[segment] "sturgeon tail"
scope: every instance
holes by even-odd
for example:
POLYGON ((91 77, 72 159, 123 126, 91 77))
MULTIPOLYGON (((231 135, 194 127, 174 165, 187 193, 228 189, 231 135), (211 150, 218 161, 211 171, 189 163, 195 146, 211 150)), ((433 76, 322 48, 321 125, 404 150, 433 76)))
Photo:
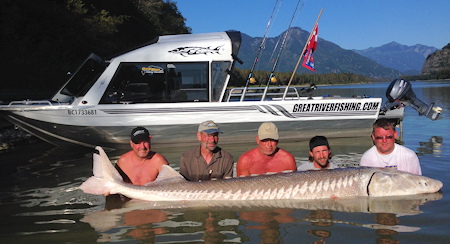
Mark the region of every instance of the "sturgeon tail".
POLYGON ((93 172, 94 176, 90 177, 84 182, 79 187, 83 192, 91 194, 102 195, 112 193, 112 189, 114 185, 112 183, 123 180, 118 171, 114 167, 110 161, 104 150, 98 145, 95 149, 99 152, 93 154, 93 172))

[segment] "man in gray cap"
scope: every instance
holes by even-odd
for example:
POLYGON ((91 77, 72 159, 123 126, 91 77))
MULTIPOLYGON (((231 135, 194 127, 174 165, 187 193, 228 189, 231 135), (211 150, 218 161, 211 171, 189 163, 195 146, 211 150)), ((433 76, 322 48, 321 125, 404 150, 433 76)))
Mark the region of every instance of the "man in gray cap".
POLYGON ((190 181, 202 181, 214 179, 231 178, 233 175, 233 168, 234 160, 231 154, 217 146, 219 139, 219 133, 221 133, 218 125, 212 121, 208 120, 201 123, 199 126, 197 134, 197 138, 200 143, 200 145, 184 153, 180 160, 180 174, 190 181))
POLYGON ((278 142, 279 138, 278 129, 274 123, 266 122, 261 124, 258 131, 258 135, 256 138, 257 147, 248 151, 241 155, 236 166, 237 176, 244 176, 256 174, 262 174, 266 173, 287 171, 289 170, 296 171, 296 163, 293 155, 285 150, 278 147, 278 142))
POLYGON ((306 170, 333 169, 338 167, 335 164, 329 161, 332 157, 332 155, 327 138, 323 136, 316 136, 310 139, 309 147, 310 145, 309 158, 309 162, 301 164, 298 168, 299 171, 306 170))
POLYGON ((154 181, 162 169, 162 165, 168 165, 166 158, 162 155, 151 150, 151 137, 147 129, 143 127, 137 127, 132 130, 130 137, 130 146, 132 150, 122 155, 117 161, 116 166, 124 181, 130 183, 137 185, 142 185, 154 181))

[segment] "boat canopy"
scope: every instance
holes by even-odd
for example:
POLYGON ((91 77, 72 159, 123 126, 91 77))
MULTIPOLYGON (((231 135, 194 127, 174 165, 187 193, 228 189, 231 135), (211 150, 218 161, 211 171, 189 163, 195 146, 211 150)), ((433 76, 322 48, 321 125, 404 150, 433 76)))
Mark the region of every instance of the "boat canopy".
POLYGON ((230 77, 229 73, 233 66, 241 43, 241 37, 239 32, 230 31, 204 34, 174 35, 162 36, 147 45, 122 54, 109 60, 105 60, 94 54, 90 55, 51 100, 60 103, 68 103, 74 105, 117 104, 189 102, 219 102, 223 100, 227 85, 230 77))

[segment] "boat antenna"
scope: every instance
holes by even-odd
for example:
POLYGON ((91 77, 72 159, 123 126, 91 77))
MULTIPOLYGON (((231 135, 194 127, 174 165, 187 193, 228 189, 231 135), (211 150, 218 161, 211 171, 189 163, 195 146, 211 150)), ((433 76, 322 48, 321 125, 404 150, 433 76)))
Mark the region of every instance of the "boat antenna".
POLYGON ((297 12, 299 4, 300 4, 301 0, 299 0, 297 3, 296 7, 290 21, 290 23, 287 30, 284 35, 283 40, 281 44, 280 49, 274 63, 271 73, 267 82, 266 87, 263 94, 262 99, 263 100, 265 99, 270 83, 276 83, 276 78, 274 74, 276 68, 278 64, 278 62, 283 51, 284 47, 286 43, 286 40, 289 35, 291 31, 291 27, 297 12))
POLYGON ((267 34, 273 22, 272 21, 275 12, 278 6, 278 12, 282 2, 281 0, 279 1, 277 0, 275 4, 268 22, 265 30, 264 35, 260 43, 259 47, 249 74, 247 79, 246 84, 241 97, 240 101, 243 101, 244 98, 248 88, 248 85, 256 83, 256 79, 253 77, 253 73, 257 63, 258 63, 260 54, 262 49, 264 49, 267 36, 267 34), (279 4, 277 3, 280 2, 279 4))
POLYGON ((322 8, 317 18, 312 30, 309 35, 309 36, 301 53, 297 63, 294 69, 290 79, 286 87, 282 100, 284 100, 287 94, 288 89, 292 82, 293 78, 295 75, 302 58, 309 43, 311 39, 313 33, 317 25, 323 11, 323 9, 322 8))

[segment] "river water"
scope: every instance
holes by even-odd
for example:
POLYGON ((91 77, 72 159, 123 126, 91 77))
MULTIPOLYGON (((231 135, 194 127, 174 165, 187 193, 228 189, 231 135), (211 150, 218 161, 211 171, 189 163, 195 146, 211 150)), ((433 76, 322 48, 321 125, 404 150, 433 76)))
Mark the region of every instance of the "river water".
MULTIPOLYGON (((112 242, 133 243, 326 243, 450 243, 450 146, 450 81, 437 81, 433 82, 412 82, 413 89, 418 98, 427 103, 434 102, 443 109, 442 119, 434 121, 418 115, 416 111, 408 107, 404 124, 403 144, 417 153, 420 159, 423 175, 440 180, 445 184, 441 193, 422 196, 382 199, 367 202, 367 199, 354 199, 344 202, 328 201, 314 201, 310 203, 292 202, 247 203, 241 205, 159 209, 146 202, 129 202, 121 206, 108 206, 105 211, 105 197, 85 194, 76 188, 92 174, 92 149, 82 148, 56 148, 25 133, 18 135, 23 139, 9 146, 9 150, 0 150, 1 177, 0 182, 0 211, 1 219, 0 238, 3 243, 76 243, 112 242)), ((357 164, 363 152, 371 146, 370 135, 356 139, 352 138, 331 139, 330 143, 334 154, 333 160, 338 164, 349 165, 357 164)), ((388 83, 321 87, 315 94, 368 95, 383 97, 388 83)), ((280 146, 293 153, 299 163, 306 160, 308 150, 306 141, 291 141, 287 142, 280 140, 280 146)), ((178 168, 179 155, 192 146, 172 148, 160 148, 155 141, 152 149, 165 155, 173 167, 178 168)), ((221 146, 232 153, 236 159, 245 151, 255 146, 253 141, 247 144, 221 146)), ((117 158, 122 152, 108 153, 111 159, 117 158)), ((10 133, 3 128, 2 135, 10 133)))

